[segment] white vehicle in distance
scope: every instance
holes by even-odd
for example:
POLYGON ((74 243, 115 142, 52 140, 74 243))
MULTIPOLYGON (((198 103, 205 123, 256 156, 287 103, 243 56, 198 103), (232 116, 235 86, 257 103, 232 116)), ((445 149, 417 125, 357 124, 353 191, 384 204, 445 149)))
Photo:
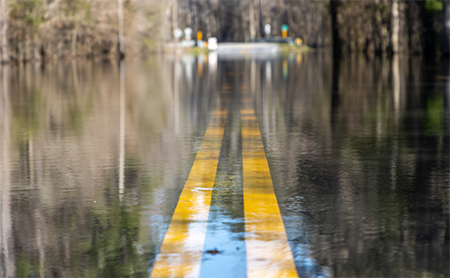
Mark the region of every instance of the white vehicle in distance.
POLYGON ((217 50, 218 47, 217 42, 217 38, 215 37, 211 37, 209 38, 208 39, 208 49, 211 51, 217 50))

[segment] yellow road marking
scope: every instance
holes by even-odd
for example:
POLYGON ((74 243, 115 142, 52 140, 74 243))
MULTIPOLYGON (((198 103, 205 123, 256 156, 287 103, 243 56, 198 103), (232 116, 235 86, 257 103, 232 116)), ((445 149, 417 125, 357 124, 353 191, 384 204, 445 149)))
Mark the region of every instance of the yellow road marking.
POLYGON ((274 191, 271 177, 258 124, 254 110, 246 109, 248 110, 241 110, 242 132, 243 166, 243 187, 246 237, 247 269, 249 278, 274 277, 298 277, 290 247, 288 243, 286 234, 276 197, 274 191))
POLYGON ((199 150, 186 183, 181 194, 171 222, 168 230, 164 239, 150 277, 198 277, 199 275, 202 258, 213 185, 215 179, 224 130, 225 121, 227 113, 221 109, 213 113, 213 117, 205 135, 199 150))

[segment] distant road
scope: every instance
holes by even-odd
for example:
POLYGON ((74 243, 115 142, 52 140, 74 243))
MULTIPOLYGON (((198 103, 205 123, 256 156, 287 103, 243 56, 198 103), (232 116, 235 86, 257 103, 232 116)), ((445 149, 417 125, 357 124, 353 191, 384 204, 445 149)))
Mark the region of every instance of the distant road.
POLYGON ((219 43, 217 51, 218 54, 246 54, 246 53, 250 54, 265 53, 275 53, 279 52, 280 48, 278 44, 274 43, 219 43))

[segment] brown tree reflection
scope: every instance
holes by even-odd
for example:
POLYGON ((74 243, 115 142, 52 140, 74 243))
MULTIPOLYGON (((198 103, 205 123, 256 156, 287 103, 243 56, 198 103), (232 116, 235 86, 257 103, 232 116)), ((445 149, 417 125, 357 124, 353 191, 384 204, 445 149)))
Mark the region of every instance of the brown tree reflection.
POLYGON ((188 176, 189 166, 206 127, 206 120, 215 100, 213 85, 210 78, 197 78, 197 73, 188 81, 179 73, 180 89, 190 81, 191 90, 184 89, 176 95, 173 91, 173 74, 179 66, 184 71, 196 71, 196 65, 189 62, 179 63, 155 57, 144 63, 130 60, 125 73, 124 65, 118 66, 109 61, 85 61, 12 67, 8 78, 5 66, 3 73, 1 133, 2 139, 2 199, 1 214, 3 223, 1 232, 3 256, 1 276, 74 277, 106 277, 147 276, 150 261, 160 244, 183 180, 188 176), (182 105, 174 109, 174 102, 182 105))
MULTIPOLYGON (((306 276, 363 277, 375 277, 448 276, 449 203, 449 157, 448 108, 444 107, 445 83, 438 75, 449 76, 441 64, 435 64, 417 57, 406 58, 394 56, 392 60, 351 56, 335 62, 336 66, 331 74, 331 56, 322 52, 305 56, 300 65, 287 56, 289 71, 296 74, 283 79, 283 61, 276 60, 272 78, 279 82, 269 90, 277 90, 276 99, 269 91, 261 90, 261 102, 258 106, 275 183, 285 219, 285 224, 296 256, 298 271, 306 276), (306 260, 308 255, 313 256, 313 261, 306 260), (268 107, 276 107, 275 111, 268 107)), ((270 80, 262 77, 259 82, 266 88, 270 80)))
MULTIPOLYGON (((331 53, 315 52, 227 57, 219 55, 153 57, 144 61, 128 59, 122 67, 111 61, 92 60, 1 67, 0 123, 1 241, 0 277, 98 277, 147 276, 165 233, 214 108, 229 100, 219 97, 234 90, 251 94, 261 129, 275 189, 299 274, 308 277, 409 277, 420 276, 447 277, 449 254, 449 94, 448 61, 438 63, 422 57, 362 57, 356 55, 334 59, 331 53)), ((228 150, 239 152, 237 140, 228 150)), ((239 218, 239 208, 231 210, 239 218)), ((239 131, 239 123, 232 128, 239 131)))
POLYGON ((0 88, 0 137, 2 137, 0 151, 0 233, 0 248, 1 252, 0 257, 0 276, 9 278, 11 277, 15 277, 15 261, 14 244, 12 222, 11 199, 11 190, 10 161, 11 141, 10 137, 11 115, 11 111, 9 97, 9 85, 7 81, 9 77, 9 66, 3 66, 0 71, 0 78, 2 86, 0 88))

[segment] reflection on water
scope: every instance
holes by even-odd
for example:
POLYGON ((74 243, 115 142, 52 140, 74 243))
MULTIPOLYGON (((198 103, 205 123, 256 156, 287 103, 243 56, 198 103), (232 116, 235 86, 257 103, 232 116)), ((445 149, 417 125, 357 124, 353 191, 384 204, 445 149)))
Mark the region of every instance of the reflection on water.
MULTIPOLYGON (((0 208, 1 212, 0 243, 0 277, 98 277, 148 277, 214 110, 228 102, 231 106, 228 112, 237 111, 235 98, 246 91, 250 94, 259 122, 275 190, 298 272, 305 277, 409 277, 420 276, 449 277, 449 115, 450 83, 448 61, 437 63, 418 57, 369 58, 352 55, 334 63, 331 54, 319 52, 281 56, 226 57, 208 56, 154 57, 145 61, 127 60, 124 64, 108 61, 78 61, 39 65, 0 67, 0 208)), ((228 255, 224 240, 231 239, 238 248, 243 240, 243 211, 241 190, 229 189, 242 187, 241 140, 239 136, 239 115, 231 115, 225 128, 225 137, 217 174, 223 181, 217 182, 205 245, 206 249, 226 250, 218 254, 204 254, 201 276, 210 278, 222 255, 245 273, 245 248, 233 250, 233 257, 228 255), (233 197, 223 196, 230 191, 233 197)))
POLYGON ((439 65, 428 64, 419 58, 406 59, 394 57, 392 62, 387 60, 368 60, 355 57, 350 57, 332 65, 327 57, 305 56, 301 64, 291 62, 289 70, 296 75, 274 85, 272 80, 282 80, 282 63, 277 60, 271 68, 275 75, 271 81, 261 81, 261 88, 256 88, 258 105, 275 184, 285 218, 285 223, 297 260, 308 262, 305 255, 311 255, 315 260, 313 265, 300 263, 299 270, 311 273, 318 266, 327 266, 333 277, 375 277, 448 276, 449 244, 449 134, 448 97, 445 93, 445 87, 448 82, 448 72, 439 65))

